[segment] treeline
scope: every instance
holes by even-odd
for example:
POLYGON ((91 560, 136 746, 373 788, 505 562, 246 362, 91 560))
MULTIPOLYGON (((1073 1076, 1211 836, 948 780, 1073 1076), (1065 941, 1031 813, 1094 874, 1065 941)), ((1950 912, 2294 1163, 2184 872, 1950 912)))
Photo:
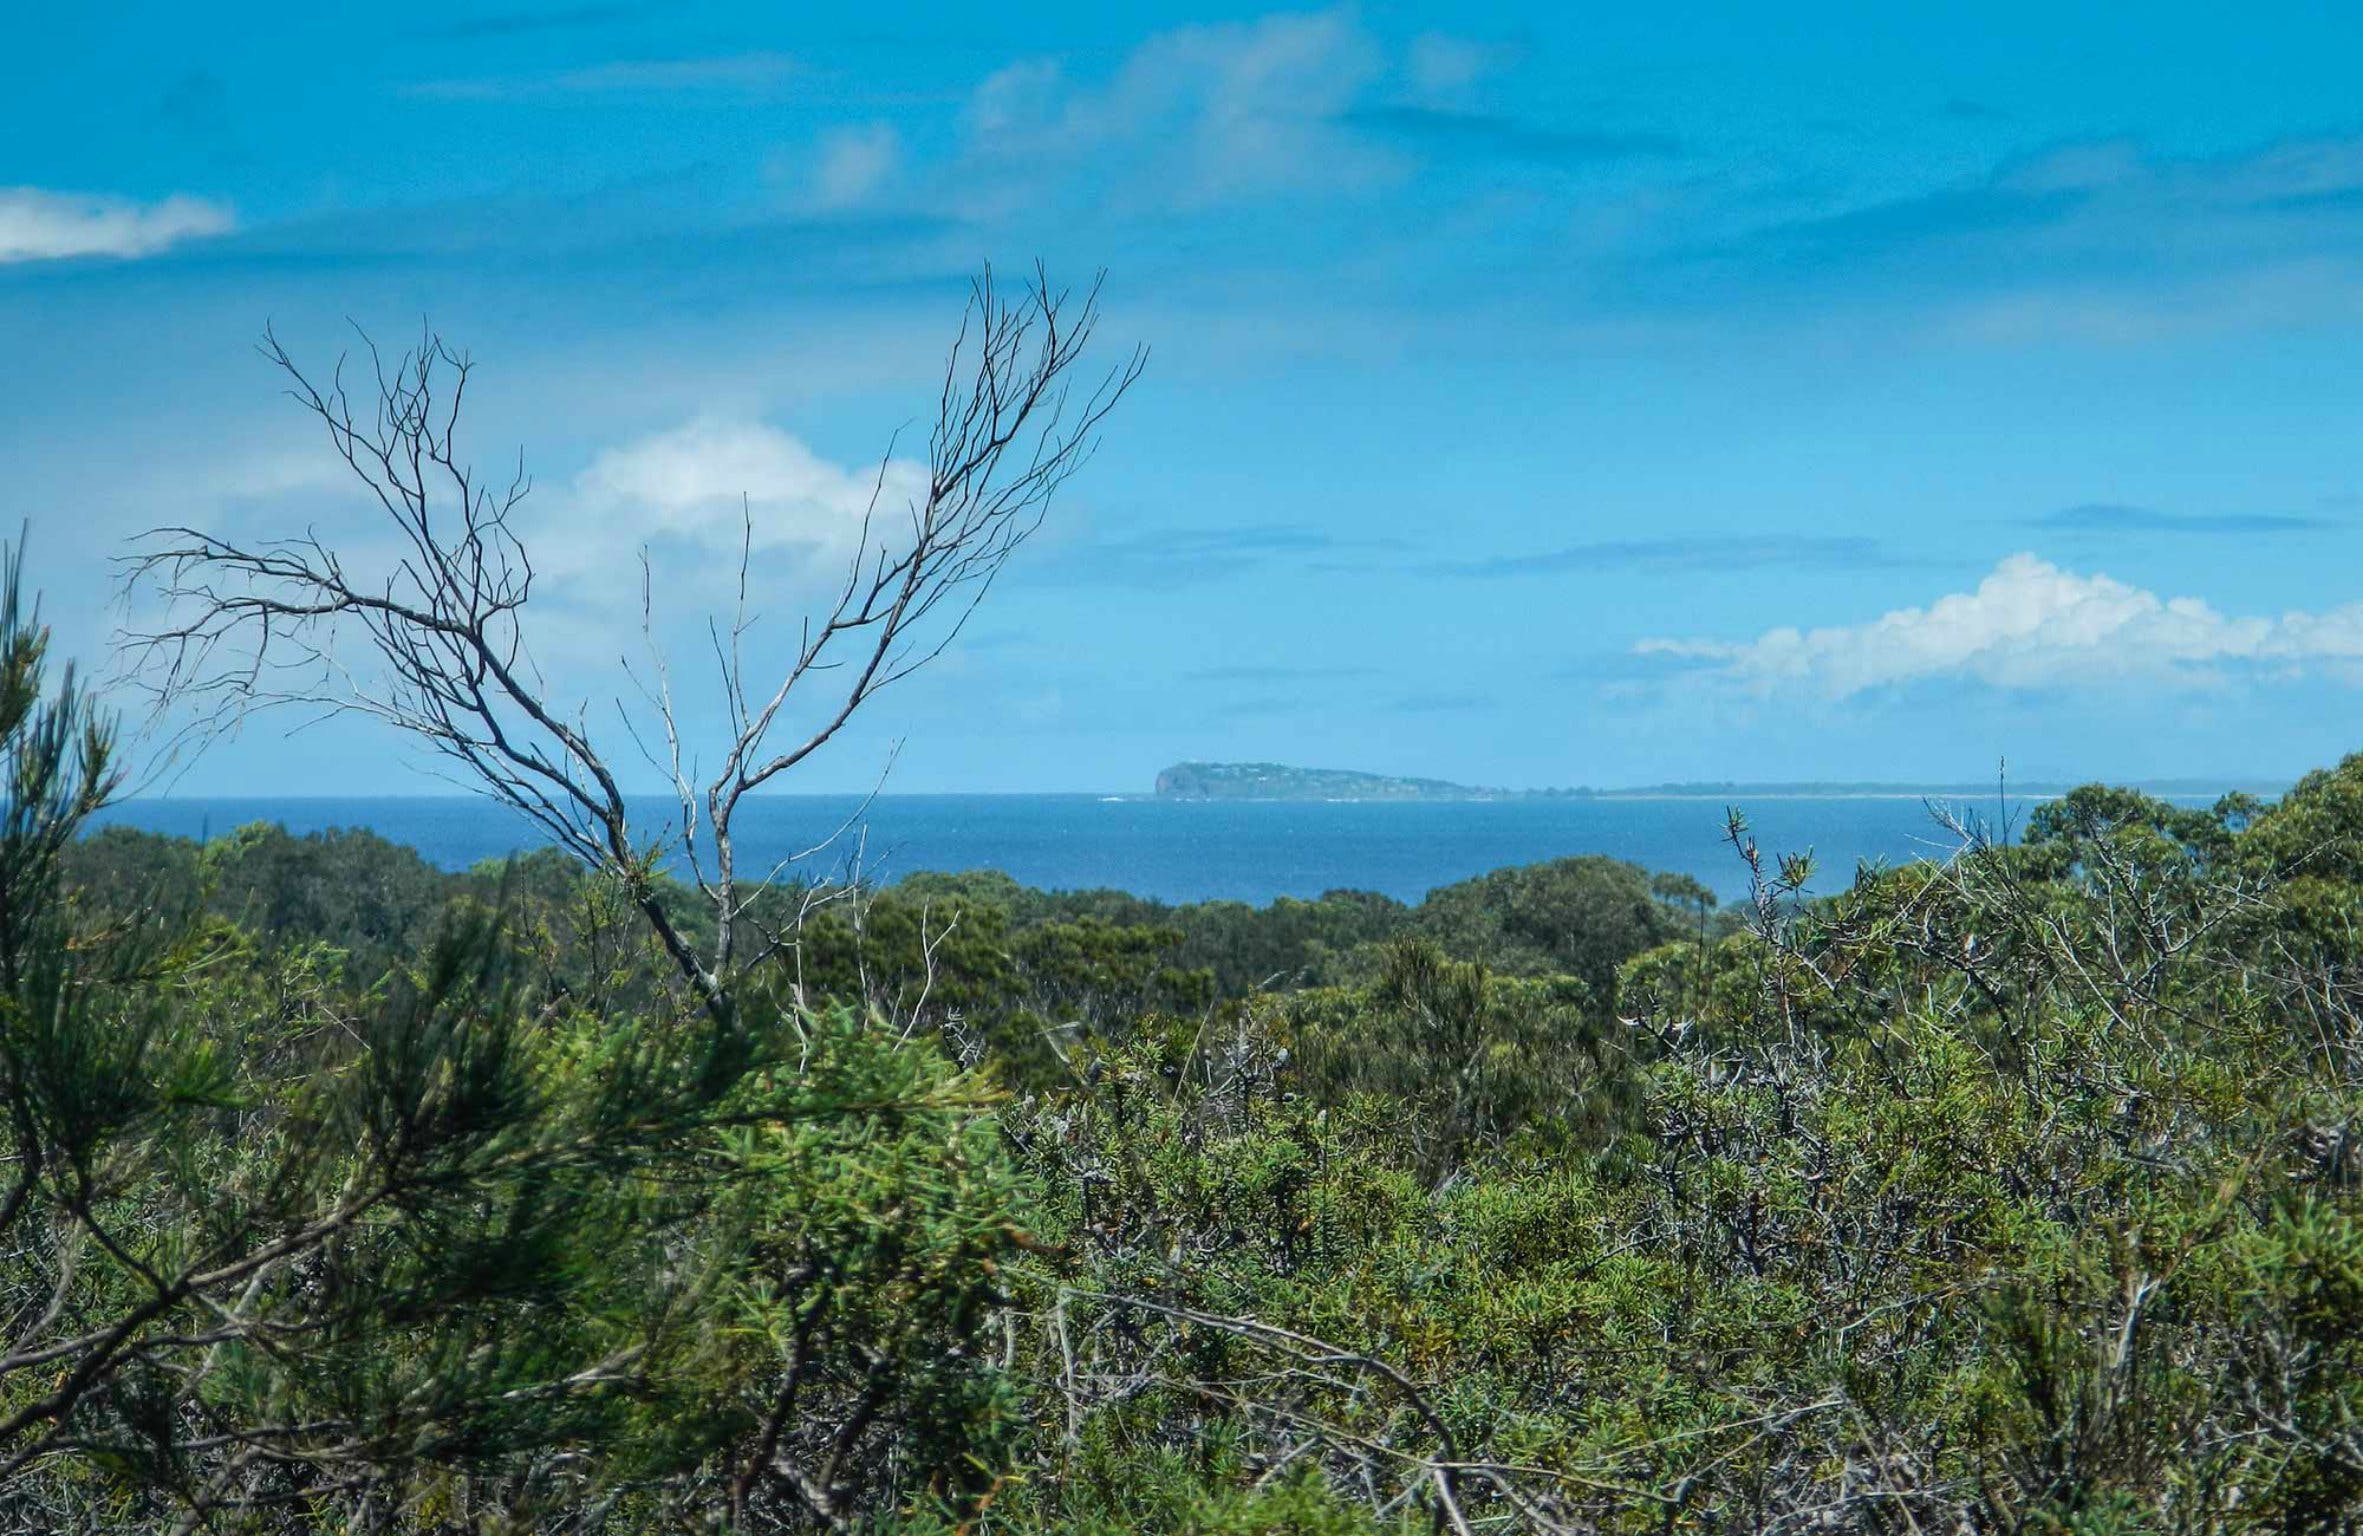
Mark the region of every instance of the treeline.
MULTIPOLYGON (((795 934, 790 955, 813 998, 870 1002, 895 1015, 923 1012, 930 1027, 997 1022, 1022 1013, 1032 1028, 1113 1023, 1154 1011, 1181 1013, 1264 995, 1373 980, 1399 943, 1419 939, 1505 975, 1574 978, 1605 1004, 1624 961, 1671 939, 1721 936, 1735 924, 1700 883, 1587 854, 1503 870, 1440 888, 1415 905, 1372 892, 1333 891, 1316 900, 1170 904, 1114 890, 1041 891, 993 871, 915 874, 889 887, 781 886, 758 896, 754 915, 768 929, 795 934)), ((65 852, 64 879, 87 903, 123 914, 227 922, 271 950, 310 949, 349 983, 365 985, 427 947, 455 909, 500 909, 513 929, 542 933, 552 986, 582 987, 600 919, 600 878, 555 851, 536 852, 451 874, 364 828, 297 834, 260 822, 208 843, 111 825, 85 835, 65 852)), ((711 919, 680 885, 668 882, 677 923, 697 937, 711 919)), ((608 912, 605 919, 629 929, 629 913, 608 912)))
POLYGON ((719 1008, 660 950, 635 893, 550 855, 449 876, 373 836, 248 830, 204 846, 87 826, 115 783, 104 720, 45 672, 40 630, 10 603, 0 644, 0 1529, 315 1533, 1676 1531, 2339 1532, 2363 1522, 2363 757, 2307 778, 2276 806, 2234 797, 2204 813, 2097 787, 2040 808, 2023 834, 1806 899, 1774 859, 1741 921, 1692 888, 1594 858, 1499 872, 1409 906, 1354 893, 1257 909, 1026 890, 994 875, 920 876, 884 891, 773 890, 749 906, 756 954, 719 1008))

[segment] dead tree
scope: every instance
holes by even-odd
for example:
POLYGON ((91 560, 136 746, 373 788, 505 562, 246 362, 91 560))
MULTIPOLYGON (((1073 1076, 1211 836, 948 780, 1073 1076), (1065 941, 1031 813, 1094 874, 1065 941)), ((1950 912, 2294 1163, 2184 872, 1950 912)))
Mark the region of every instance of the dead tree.
MULTIPOLYGON (((1099 320, 1098 283, 1078 294, 1052 288, 1040 272, 1014 297, 997 287, 989 270, 975 282, 941 380, 923 490, 899 507, 883 504, 891 451, 881 461, 851 560, 832 600, 806 618, 780 676, 754 674, 747 663, 753 524, 740 548, 736 613, 709 626, 728 726, 718 768, 701 777, 661 661, 641 683, 657 730, 632 734, 670 776, 680 813, 662 832, 633 823, 612 757, 592 731, 587 706, 560 702, 533 659, 525 616, 535 564, 512 519, 531 488, 521 465, 503 481, 481 478, 459 446, 471 362, 433 333, 392 362, 363 336, 368 377, 349 386, 347 358, 318 382, 268 333, 261 349, 374 500, 376 532, 397 536, 391 567, 366 571, 319 531, 251 544, 187 526, 155 529, 130 564, 132 583, 160 598, 161 622, 129 637, 159 698, 198 703, 203 721, 224 724, 265 706, 294 704, 371 716, 417 738, 591 869, 619 880, 686 983, 719 1020, 731 1016, 734 982, 784 941, 779 931, 749 933, 754 903, 774 874, 742 871, 733 828, 746 797, 794 769, 830 741, 871 697, 942 654, 1065 481, 1091 456, 1101 423, 1142 371, 1141 350, 1078 389, 1076 375, 1099 320), (712 941, 701 945, 666 906, 663 869, 678 850, 714 917, 712 941), (784 730, 791 702, 809 724, 784 730)), ((653 640, 645 557, 643 622, 653 640)))

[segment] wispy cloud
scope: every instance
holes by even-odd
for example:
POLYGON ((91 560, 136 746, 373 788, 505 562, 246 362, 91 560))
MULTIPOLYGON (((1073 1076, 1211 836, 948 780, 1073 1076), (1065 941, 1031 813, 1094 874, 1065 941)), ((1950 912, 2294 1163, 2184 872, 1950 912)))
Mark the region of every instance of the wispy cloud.
POLYGON ((1989 175, 1915 194, 1776 221, 1672 253, 1665 268, 1694 282, 1703 270, 1728 279, 1811 284, 1873 297, 1937 299, 1963 334, 1995 339, 2072 334, 2098 340, 2139 340, 2213 326, 2317 323, 2326 312, 2356 311, 2355 278, 2363 268, 2363 135, 2283 141, 2234 154, 2176 157, 2128 139, 2065 142, 2000 164, 1989 175))
POLYGON ((748 53, 694 58, 619 60, 546 74, 450 78, 416 82, 402 88, 404 95, 431 100, 466 101, 523 100, 535 97, 706 92, 766 96, 798 80, 803 68, 793 56, 774 52, 748 53))
POLYGON ((2134 682, 2163 686, 2213 686, 2237 668, 2294 674, 2327 670, 2351 677, 2363 659, 2363 602, 2320 613, 2290 612, 2275 616, 2227 616, 2196 597, 2165 597, 2100 574, 2078 574, 2024 553, 2008 557, 1972 591, 1945 596, 1923 608, 1900 608, 1865 624, 1812 629, 1780 628, 1746 642, 1681 639, 1645 640, 1636 652, 1690 665, 1760 695, 1791 691, 1837 700, 1888 687, 1949 678, 2020 689, 2069 689, 2134 682))
POLYGON ((1231 527, 1154 529, 1067 546, 1029 565, 1029 574, 1038 578, 1146 590, 1160 590, 1241 576, 1274 565, 1333 566, 1339 557, 1387 547, 1377 541, 1342 539, 1329 531, 1307 525, 1261 524, 1231 527))
POLYGON ((1490 579, 1583 572, 1645 570, 1689 572, 1783 568, 1830 570, 1892 569, 1909 563, 1872 538, 1848 536, 1771 535, 1722 537, 1694 536, 1661 539, 1596 541, 1533 552, 1442 563, 1436 568, 1449 575, 1490 579))
POLYGON ((95 256, 134 258, 156 254, 184 241, 223 234, 234 228, 235 220, 228 206, 196 197, 174 196, 147 205, 119 197, 60 193, 31 187, 0 188, 0 264, 95 256))
POLYGON ((2329 518, 2297 514, 2255 513, 2186 514, 2113 503, 2085 503, 2050 512, 2028 520, 2029 525, 2059 532, 2102 534, 2210 534, 2255 535, 2314 531, 2334 526, 2329 518))
POLYGON ((1022 59, 984 79, 967 103, 963 164, 954 185, 974 204, 1006 209, 1081 196, 1140 209, 1193 211, 1224 203, 1305 193, 1336 195, 1382 192, 1431 167, 1448 176, 1476 161, 1564 167, 1676 154, 1682 146, 1663 134, 1537 122, 1491 109, 1479 84, 1504 64, 1512 49, 1431 32, 1398 47, 1382 42, 1348 7, 1178 28, 1147 38, 1107 76, 1079 76, 1060 59, 1022 59))
POLYGON ((834 131, 822 139, 812 179, 812 202, 824 211, 853 208, 870 200, 893 176, 901 159, 901 139, 893 124, 882 121, 834 131))
POLYGON ((993 74, 977 87, 966 109, 967 160, 993 183, 992 196, 1003 201, 1036 201, 1082 182, 1085 190, 1119 179, 1138 196, 1173 205, 1194 206, 1367 178, 1385 167, 1336 122, 1384 72, 1381 50, 1349 12, 1334 10, 1180 28, 1152 36, 1133 51, 1110 79, 1078 81, 1056 59, 1023 60, 993 74))

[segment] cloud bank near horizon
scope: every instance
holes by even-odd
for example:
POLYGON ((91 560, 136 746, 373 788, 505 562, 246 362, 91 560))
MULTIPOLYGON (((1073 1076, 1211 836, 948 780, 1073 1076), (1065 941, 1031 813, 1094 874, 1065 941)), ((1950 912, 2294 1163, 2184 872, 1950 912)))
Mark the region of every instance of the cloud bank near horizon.
POLYGON ((2196 596, 2163 596, 2100 573, 2078 574, 2023 551, 2005 558, 1971 591, 1945 595, 1925 607, 1898 608, 1866 623, 1805 629, 1780 626, 1746 642, 1668 638, 1642 640, 1635 653, 1690 664, 1706 676, 1758 695, 1798 693, 1835 701, 1914 683, 1953 679, 2010 689, 2054 691, 2127 684, 2193 688, 2219 687, 2235 672, 2290 676, 2320 674, 2363 681, 2363 601, 2318 613, 2293 611, 2274 616, 2229 616, 2196 596))

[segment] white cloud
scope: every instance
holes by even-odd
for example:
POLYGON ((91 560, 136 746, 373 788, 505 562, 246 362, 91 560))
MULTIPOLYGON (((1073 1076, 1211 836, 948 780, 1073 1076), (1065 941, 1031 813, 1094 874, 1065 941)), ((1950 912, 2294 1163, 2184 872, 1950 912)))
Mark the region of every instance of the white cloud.
POLYGON ((966 127, 973 138, 987 141, 1039 134, 1055 126, 1070 90, 1063 68, 1053 59, 1032 59, 1010 64, 987 77, 971 94, 966 113, 966 127))
POLYGON ((891 535, 926 489, 926 469, 909 459, 849 468, 824 459, 795 435, 759 421, 706 418, 601 451, 573 482, 555 509, 561 525, 533 539, 537 560, 559 571, 635 569, 636 551, 644 545, 687 546, 685 553, 734 559, 745 536, 756 555, 786 555, 834 575, 859 547, 864 517, 875 503, 879 532, 891 535))
POLYGON ((145 205, 123 198, 58 193, 30 187, 0 188, 0 264, 86 256, 138 257, 153 254, 181 241, 225 233, 235 225, 231 211, 221 204, 182 195, 145 205))
POLYGON ((2225 615, 2197 597, 2164 597, 2101 574, 2081 575, 2022 552, 2006 558, 1973 591, 1948 595, 1923 608, 1898 609, 1866 624, 1812 629, 1778 628, 1751 641, 1649 640, 1636 647, 1642 653, 1703 662, 1712 674, 1757 693, 1800 691, 1835 699, 1923 679, 1962 678, 2016 688, 2056 689, 2133 680, 2200 687, 2218 683, 2231 668, 2262 668, 2290 673, 2324 669, 2352 672, 2363 659, 2363 602, 2320 613, 2289 612, 2275 617, 2225 615))
POLYGON ((1326 11, 1175 29, 1150 37, 1103 84, 1078 84, 1052 60, 1023 61, 995 73, 973 92, 966 118, 971 158, 1019 171, 1038 184, 1044 166, 1130 168, 1165 200, 1189 205, 1359 179, 1382 167, 1383 159, 1336 121, 1385 71, 1380 49, 1348 12, 1326 11))
POLYGON ((867 201, 893 175, 901 159, 900 137, 891 123, 881 122, 835 131, 823 139, 814 179, 813 201, 823 209, 844 209, 867 201))

